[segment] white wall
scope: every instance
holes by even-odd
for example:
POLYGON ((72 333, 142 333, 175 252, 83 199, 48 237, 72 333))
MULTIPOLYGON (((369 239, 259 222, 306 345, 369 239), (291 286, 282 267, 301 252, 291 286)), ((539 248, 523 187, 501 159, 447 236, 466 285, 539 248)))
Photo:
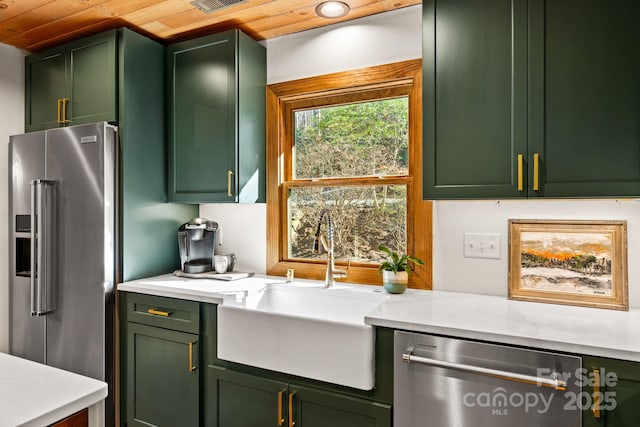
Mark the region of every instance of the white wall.
POLYGON ((519 219, 626 220, 628 239, 628 273, 630 306, 640 307, 640 265, 634 262, 640 254, 640 200, 559 200, 479 201, 442 201, 434 203, 434 244, 433 249, 434 289, 498 295, 507 295, 508 287, 508 219, 519 219), (464 232, 481 233, 499 233, 501 237, 501 259, 472 259, 463 257, 463 236, 464 232))
POLYGON ((267 40, 267 80, 269 84, 291 80, 418 58, 422 57, 421 46, 421 6, 418 5, 307 31, 267 40))
POLYGON ((0 101, 0 353, 8 351, 8 265, 8 183, 9 179, 8 162, 8 144, 10 135, 24 133, 24 55, 22 51, 8 45, 0 44, 0 93, 2 97, 0 101))
MULTIPOLYGON (((434 289, 498 295, 507 295, 508 247, 507 220, 511 218, 540 219, 622 219, 628 221, 628 245, 630 306, 640 307, 640 269, 633 261, 640 256, 640 201, 592 200, 588 201, 558 200, 492 201, 443 201, 434 203, 434 289), (463 257, 463 232, 488 232, 501 234, 501 260, 468 259, 463 257)), ((413 6, 395 11, 278 38, 267 41, 267 82, 272 83, 421 57, 421 6, 413 6)), ((266 234, 260 235, 266 221, 264 205, 234 206, 233 205, 201 205, 201 214, 222 224, 225 229, 225 246, 243 249, 236 255, 251 261, 251 269, 257 272, 264 272, 266 268, 264 257, 266 242, 266 234), (252 223, 251 234, 243 232, 252 223)))

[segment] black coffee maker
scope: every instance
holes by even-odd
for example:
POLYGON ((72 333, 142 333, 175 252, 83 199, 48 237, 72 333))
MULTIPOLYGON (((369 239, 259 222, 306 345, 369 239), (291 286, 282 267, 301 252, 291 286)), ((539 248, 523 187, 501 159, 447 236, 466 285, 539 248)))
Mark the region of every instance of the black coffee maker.
POLYGON ((178 231, 178 240, 181 265, 182 271, 186 273, 199 273, 208 272, 213 270, 213 259, 215 250, 216 236, 218 225, 217 223, 203 218, 195 218, 181 225, 178 231))

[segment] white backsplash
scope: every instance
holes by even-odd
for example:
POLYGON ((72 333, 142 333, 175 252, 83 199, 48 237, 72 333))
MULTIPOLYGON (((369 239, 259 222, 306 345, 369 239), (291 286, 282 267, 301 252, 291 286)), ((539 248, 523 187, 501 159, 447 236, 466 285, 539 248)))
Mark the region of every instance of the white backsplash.
POLYGON ((615 200, 553 200, 484 201, 440 201, 434 203, 433 257, 434 289, 506 296, 508 291, 508 219, 605 220, 627 220, 629 301, 631 307, 640 307, 640 268, 634 261, 640 254, 640 200, 633 199, 615 200), (463 236, 464 232, 479 233, 499 233, 501 237, 501 259, 475 259, 463 257, 463 236))
POLYGON ((251 272, 262 274, 266 273, 266 204, 202 204, 200 208, 200 216, 218 223, 219 227, 218 240, 223 244, 216 246, 216 253, 235 253, 237 259, 234 271, 251 272))
MULTIPOLYGON (((640 308, 640 265, 634 262, 640 255, 640 200, 633 199, 615 200, 536 200, 440 201, 434 202, 433 259, 433 283, 436 290, 453 291, 506 296, 508 289, 508 219, 627 220, 627 230, 629 301, 631 307, 640 308), (481 259, 463 258, 463 236, 464 232, 481 233, 499 233, 501 242, 500 259, 481 259)), ((200 215, 219 223, 223 230, 223 249, 238 254, 238 270, 251 271, 258 273, 266 273, 266 205, 209 204, 200 206, 200 215)))

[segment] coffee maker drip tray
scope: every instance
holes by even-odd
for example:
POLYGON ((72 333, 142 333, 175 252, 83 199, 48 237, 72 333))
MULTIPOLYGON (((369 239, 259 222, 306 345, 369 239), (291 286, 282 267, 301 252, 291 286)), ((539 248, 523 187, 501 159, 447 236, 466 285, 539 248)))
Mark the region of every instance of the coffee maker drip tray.
POLYGON ((191 260, 184 263, 183 268, 184 273, 199 273, 208 272, 213 270, 211 259, 205 259, 201 259, 191 260))

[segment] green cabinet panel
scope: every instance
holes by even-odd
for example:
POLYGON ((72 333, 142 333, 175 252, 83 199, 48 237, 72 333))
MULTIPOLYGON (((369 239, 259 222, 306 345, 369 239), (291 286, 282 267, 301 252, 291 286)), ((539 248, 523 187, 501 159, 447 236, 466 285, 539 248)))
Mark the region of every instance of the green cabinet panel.
MULTIPOLYGON (((583 357, 583 366, 587 375, 592 378, 594 369, 600 373, 600 391, 602 399, 602 406, 599 416, 595 415, 589 404, 583 413, 583 427, 634 427, 639 424, 640 416, 640 363, 593 357, 583 357)), ((591 403, 594 390, 593 384, 589 383, 583 390, 591 397, 587 399, 591 403)))
POLYGON ((126 387, 126 421, 128 426, 199 426, 199 378, 198 335, 190 334, 129 322, 127 326, 127 351, 126 364, 127 368, 126 387))
POLYGON ((214 202, 265 202, 265 109, 266 53, 263 47, 237 29, 170 45, 167 53, 169 132, 168 194, 169 200, 191 203, 214 202))
POLYGON ((526 26, 527 2, 523 0, 492 0, 477 2, 462 0, 434 0, 423 2, 423 40, 424 198, 507 197, 521 197, 527 194, 518 191, 518 169, 517 154, 526 155, 527 86, 526 75, 527 58, 526 54, 527 32, 526 26))
POLYGON ((286 425, 287 413, 286 403, 288 384, 252 375, 235 372, 221 367, 209 366, 207 370, 207 398, 205 406, 205 425, 209 427, 257 427, 280 426, 279 421, 282 420, 282 425, 286 425))
POLYGON ((66 58, 62 49, 52 49, 37 55, 30 55, 25 58, 26 89, 25 94, 25 131, 32 131, 58 127, 58 104, 59 100, 65 97, 66 91, 66 58))
POLYGON ((69 54, 70 68, 68 90, 70 101, 66 115, 73 125, 105 121, 109 122, 117 121, 117 98, 116 83, 117 79, 116 60, 117 55, 116 40, 116 30, 99 34, 99 35, 82 39, 69 45, 69 54))
POLYGON ((177 230, 182 223, 198 216, 198 206, 166 202, 166 183, 165 76, 164 70, 165 46, 123 27, 118 32, 118 85, 117 89, 120 150, 121 207, 120 236, 121 248, 120 255, 121 263, 120 279, 126 281, 168 273, 180 268, 177 240, 177 230))
POLYGON ((116 30, 112 30, 62 45, 45 51, 25 57, 25 83, 26 87, 25 114, 25 128, 28 132, 61 126, 91 123, 101 121, 117 121, 117 69, 116 30), (62 99, 68 100, 60 106, 62 99), (66 123, 60 123, 61 119, 66 119, 66 123))
POLYGON ((640 46, 636 41, 640 38, 640 4, 634 0, 615 2, 564 0, 555 1, 491 0, 478 4, 461 0, 432 0, 423 4, 424 197, 435 199, 459 198, 582 197, 636 196, 640 194, 640 130, 637 119, 640 115, 640 46))
POLYGON ((391 406, 384 404, 305 387, 289 385, 289 395, 294 405, 292 416, 297 426, 304 427, 390 427, 392 422, 391 406))
POLYGON ((567 197, 585 197, 640 196, 640 128, 637 121, 640 116, 640 27, 640 3, 635 0, 604 2, 597 0, 575 0, 547 1, 538 0, 530 2, 529 89, 529 158, 536 152, 540 154, 540 191, 530 191, 528 196, 567 197))
POLYGON ((237 372, 217 366, 208 366, 207 378, 206 425, 212 427, 259 427, 288 425, 292 422, 299 427, 391 427, 391 406, 323 390, 283 382, 259 376, 237 372))

